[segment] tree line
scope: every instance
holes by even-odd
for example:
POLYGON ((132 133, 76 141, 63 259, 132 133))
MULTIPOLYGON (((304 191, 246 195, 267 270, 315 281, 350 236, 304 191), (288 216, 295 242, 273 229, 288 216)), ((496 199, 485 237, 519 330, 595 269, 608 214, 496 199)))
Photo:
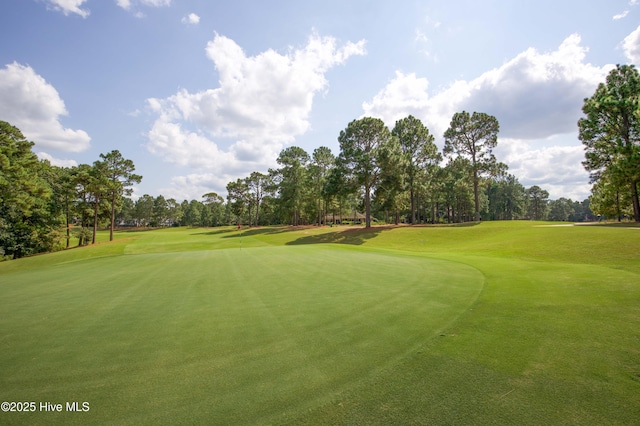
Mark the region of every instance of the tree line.
POLYGON ((442 153, 438 152, 433 136, 420 120, 411 115, 398 121, 390 131, 380 119, 367 117, 352 121, 339 135, 340 153, 336 156, 325 146, 317 148, 310 154, 300 147, 292 146, 282 150, 277 159, 278 168, 270 169, 267 173, 255 172, 227 184, 227 200, 215 193, 205 194, 202 201, 193 200, 179 204, 172 200, 145 195, 131 205, 122 220, 138 225, 164 226, 178 223, 193 226, 211 226, 234 223, 252 226, 279 224, 301 225, 308 224, 322 225, 349 222, 361 222, 370 227, 373 219, 391 223, 454 223, 476 220, 510 220, 517 219, 573 221, 593 220, 594 216, 589 207, 589 199, 579 202, 564 198, 549 201, 549 193, 538 186, 526 188, 509 172, 506 164, 498 162, 492 152, 496 145, 499 125, 495 117, 482 113, 470 114, 464 111, 453 115, 450 128, 445 132, 445 145, 442 153))
POLYGON ((32 149, 34 143, 26 139, 19 129, 4 121, 0 121, 0 258, 17 258, 32 254, 69 247, 71 238, 71 223, 76 224, 75 233, 80 245, 96 242, 96 232, 100 225, 108 224, 112 241, 116 220, 116 216, 131 193, 131 185, 141 182, 142 177, 133 173, 135 169, 133 162, 125 158, 116 150, 103 154, 91 165, 84 164, 68 168, 53 166, 47 161, 40 161, 32 149))
POLYGON ((116 150, 103 154, 93 164, 64 168, 39 160, 32 150, 33 142, 27 141, 18 128, 0 120, 0 258, 12 258, 69 247, 72 236, 77 237, 79 246, 95 242, 97 228, 109 227, 111 240, 116 226, 213 226, 233 224, 259 225, 286 224, 294 225, 363 222, 368 227, 376 220, 388 223, 450 223, 484 220, 510 220, 517 219, 575 221, 595 220, 596 216, 620 219, 627 216, 640 223, 640 201, 638 195, 640 176, 640 75, 633 65, 618 65, 597 88, 593 96, 584 100, 584 117, 578 121, 579 137, 585 148, 584 168, 591 173, 592 195, 581 202, 563 198, 549 201, 549 193, 536 185, 526 189, 494 155, 499 127, 498 119, 485 113, 463 111, 453 115, 450 125, 444 134, 444 149, 439 152, 427 127, 417 118, 409 116, 397 121, 391 130, 378 118, 365 117, 351 121, 338 137, 340 151, 336 156, 327 146, 319 147, 310 154, 298 146, 287 147, 278 155, 276 167, 264 173, 255 172, 227 184, 227 199, 214 192, 204 194, 201 200, 181 201, 146 194, 134 201, 130 198, 132 185, 141 181, 133 163, 116 150))
POLYGON ((548 192, 536 186, 525 189, 514 176, 507 173, 507 165, 497 162, 490 150, 495 147, 498 124, 494 117, 483 114, 462 112, 454 116, 451 127, 445 135, 445 150, 439 153, 428 130, 419 119, 410 116, 398 121, 390 131, 380 119, 367 117, 352 121, 339 136, 341 152, 336 157, 328 147, 319 147, 310 155, 303 148, 292 146, 284 149, 277 158, 278 167, 265 173, 257 172, 228 183, 226 200, 215 192, 204 194, 201 200, 183 201, 145 194, 134 201, 130 198, 132 185, 141 181, 133 163, 116 150, 103 154, 92 165, 82 164, 72 167, 58 167, 38 158, 32 150, 34 143, 27 140, 18 128, 0 120, 0 258, 15 258, 69 247, 73 236, 80 246, 96 242, 97 229, 109 227, 111 240, 116 226, 157 227, 181 225, 192 226, 216 226, 232 224, 258 225, 289 224, 293 225, 362 222, 369 227, 374 219, 394 223, 454 223, 478 219, 493 220, 529 219, 592 220, 587 201, 580 203, 564 199, 550 201, 548 192), (449 159, 445 166, 441 166, 443 155, 449 159))

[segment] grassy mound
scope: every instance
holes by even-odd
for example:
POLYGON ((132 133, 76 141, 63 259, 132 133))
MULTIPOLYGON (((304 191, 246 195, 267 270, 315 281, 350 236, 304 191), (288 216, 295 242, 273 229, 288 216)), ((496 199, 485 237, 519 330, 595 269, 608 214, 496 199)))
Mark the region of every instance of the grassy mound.
POLYGON ((1 424, 176 423, 239 424, 634 424, 640 416, 640 229, 596 226, 550 227, 528 222, 501 222, 452 227, 332 228, 182 229, 118 234, 117 242, 0 264, 0 401, 89 401, 91 409, 85 413, 0 413, 1 424))

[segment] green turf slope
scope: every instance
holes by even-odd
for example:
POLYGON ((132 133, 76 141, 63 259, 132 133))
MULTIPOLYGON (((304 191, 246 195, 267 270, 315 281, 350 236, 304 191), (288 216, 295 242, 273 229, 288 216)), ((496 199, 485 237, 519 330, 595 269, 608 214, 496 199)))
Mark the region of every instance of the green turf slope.
MULTIPOLYGON (((85 413, 0 413, 1 424, 88 424, 92 423, 137 424, 264 424, 294 421, 314 409, 332 404, 341 394, 357 392, 425 349, 425 344, 453 324, 476 301, 485 279, 476 269, 457 263, 384 250, 332 245, 254 247, 260 244, 245 237, 245 248, 128 255, 111 255, 77 259, 79 251, 67 252, 72 258, 48 266, 45 257, 25 260, 32 265, 1 274, 0 325, 0 401, 90 402, 90 411, 85 413)), ((170 232, 141 235, 137 242, 124 242, 127 252, 158 251, 163 238, 180 246, 186 237, 170 232)))
POLYGON ((387 374, 381 374, 364 387, 291 423, 327 424, 410 424, 538 425, 542 424, 585 425, 636 425, 640 416, 640 229, 598 226, 552 226, 519 222, 495 222, 475 226, 407 228, 378 231, 377 237, 366 239, 365 245, 390 247, 464 263, 482 271, 487 283, 474 306, 438 339, 431 339, 424 349, 415 353, 387 374))
POLYGON ((172 229, 148 232, 119 232, 114 242, 0 264, 0 401, 89 401, 89 413, 0 413, 0 424, 359 424, 636 425, 640 416, 640 228, 605 226, 551 226, 547 223, 496 222, 455 226, 338 228, 172 229))

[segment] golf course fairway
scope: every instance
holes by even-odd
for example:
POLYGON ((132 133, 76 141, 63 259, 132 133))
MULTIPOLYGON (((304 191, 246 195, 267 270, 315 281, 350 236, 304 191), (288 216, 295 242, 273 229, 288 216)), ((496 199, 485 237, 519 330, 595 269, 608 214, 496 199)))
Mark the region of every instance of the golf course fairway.
POLYGON ((139 232, 119 232, 111 243, 0 263, 0 402, 13 402, 13 410, 0 412, 0 424, 576 424, 633 424, 640 416, 640 229, 592 226, 548 227, 526 222, 445 227, 339 228, 173 229, 139 232))

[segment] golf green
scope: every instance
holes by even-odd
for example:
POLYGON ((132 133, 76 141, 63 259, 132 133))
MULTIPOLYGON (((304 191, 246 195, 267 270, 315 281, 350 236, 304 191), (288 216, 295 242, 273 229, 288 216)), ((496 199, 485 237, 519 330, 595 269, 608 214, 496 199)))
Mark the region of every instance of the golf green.
POLYGON ((478 270, 464 264, 395 251, 344 245, 316 244, 97 257, 9 272, 2 275, 0 377, 0 401, 36 401, 36 411, 2 413, 2 424, 69 424, 212 423, 229 424, 284 423, 335 400, 339 394, 363 387, 412 357, 469 309, 482 290, 486 278, 478 270), (67 412, 66 402, 87 403, 88 412, 67 412), (42 411, 40 403, 64 404, 62 412, 42 411))

